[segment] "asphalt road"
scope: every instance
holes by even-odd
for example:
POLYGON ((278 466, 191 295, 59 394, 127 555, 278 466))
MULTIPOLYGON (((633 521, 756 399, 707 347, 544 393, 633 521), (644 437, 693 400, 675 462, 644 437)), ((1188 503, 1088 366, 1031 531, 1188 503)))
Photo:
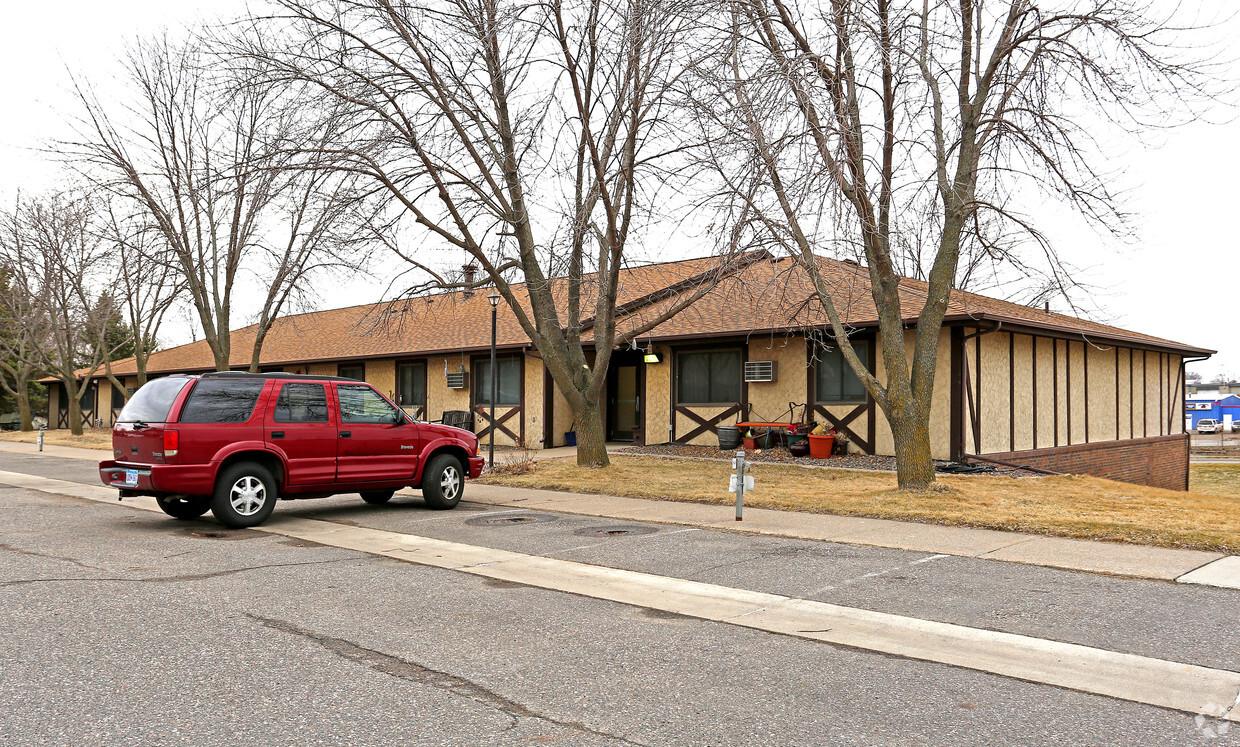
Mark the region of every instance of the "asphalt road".
MULTIPOLYGON (((0 738, 6 744, 388 743, 409 744, 1236 744, 1240 729, 1177 712, 929 663, 896 658, 386 559, 253 532, 229 532, 210 522, 177 522, 158 515, 37 492, 0 487, 0 738)), ((979 560, 504 509, 465 503, 453 512, 430 512, 413 498, 377 508, 345 496, 278 506, 277 512, 739 587, 1240 671, 1236 611, 1240 592, 1107 577, 979 560)), ((3 453, 0 468, 94 484, 92 465, 79 461, 3 453)))

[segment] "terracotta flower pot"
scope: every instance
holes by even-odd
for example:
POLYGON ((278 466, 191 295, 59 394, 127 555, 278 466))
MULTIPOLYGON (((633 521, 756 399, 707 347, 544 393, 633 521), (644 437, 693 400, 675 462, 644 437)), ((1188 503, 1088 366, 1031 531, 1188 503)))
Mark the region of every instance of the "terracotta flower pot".
POLYGON ((811 435, 808 436, 809 441, 810 455, 813 458, 830 458, 835 440, 833 435, 811 435))

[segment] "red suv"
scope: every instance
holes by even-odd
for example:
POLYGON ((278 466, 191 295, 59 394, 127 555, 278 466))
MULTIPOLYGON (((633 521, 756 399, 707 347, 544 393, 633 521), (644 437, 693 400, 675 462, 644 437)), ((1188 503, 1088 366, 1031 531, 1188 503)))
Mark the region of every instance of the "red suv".
POLYGON ((176 375, 151 381, 141 388, 124 407, 113 430, 114 459, 99 463, 103 484, 119 488, 121 497, 152 495, 167 514, 179 519, 197 518, 209 509, 221 523, 233 528, 257 526, 272 513, 276 500, 324 497, 342 493, 359 493, 367 503, 380 504, 390 500, 397 488, 419 487, 429 508, 450 510, 461 500, 465 477, 477 478, 485 461, 477 456, 478 440, 474 433, 450 426, 417 422, 368 384, 352 379, 300 375, 221 372, 198 376, 176 375))

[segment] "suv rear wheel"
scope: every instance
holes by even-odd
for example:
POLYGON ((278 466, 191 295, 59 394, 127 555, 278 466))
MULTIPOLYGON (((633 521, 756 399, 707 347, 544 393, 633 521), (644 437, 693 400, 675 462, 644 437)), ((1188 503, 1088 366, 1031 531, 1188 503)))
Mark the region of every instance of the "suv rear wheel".
POLYGON ((421 487, 424 499, 428 507, 438 510, 451 509, 458 504, 463 493, 464 477, 460 463, 456 458, 448 454, 440 454, 431 458, 424 472, 421 487))
POLYGON ((384 491, 367 491, 359 493, 366 503, 375 505, 387 503, 394 496, 394 491, 390 490, 384 491))
POLYGON ((207 496, 157 496, 156 500, 161 510, 173 518, 184 520, 194 519, 203 515, 210 507, 211 498, 207 496))
POLYGON ((265 521, 273 511, 277 498, 274 479, 269 471, 260 464, 241 462, 225 468, 218 476, 214 493, 210 505, 213 515, 224 525, 231 528, 253 527, 265 521))

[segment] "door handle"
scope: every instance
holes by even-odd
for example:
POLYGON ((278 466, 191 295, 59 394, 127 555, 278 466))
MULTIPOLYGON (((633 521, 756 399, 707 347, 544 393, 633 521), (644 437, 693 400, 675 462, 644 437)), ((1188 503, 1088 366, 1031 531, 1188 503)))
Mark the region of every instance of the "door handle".
POLYGON ((349 431, 340 431, 339 433, 339 437, 342 438, 350 438, 351 436, 351 432, 349 431))
POLYGON ((286 434, 282 431, 274 431, 270 433, 272 439, 283 439, 286 434))

